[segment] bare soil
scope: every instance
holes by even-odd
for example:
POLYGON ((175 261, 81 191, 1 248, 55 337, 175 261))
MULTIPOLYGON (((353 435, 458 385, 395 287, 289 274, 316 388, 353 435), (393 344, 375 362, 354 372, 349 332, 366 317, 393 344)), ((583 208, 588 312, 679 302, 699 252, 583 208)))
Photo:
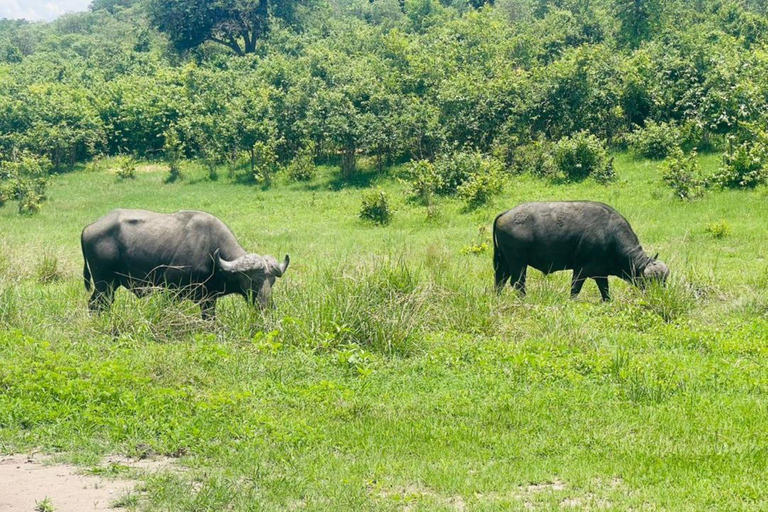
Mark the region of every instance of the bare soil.
MULTIPOLYGON (((110 479, 99 476, 82 474, 82 468, 66 464, 47 464, 45 458, 22 455, 0 456, 0 512, 33 512, 38 502, 48 499, 56 512, 82 512, 96 510, 110 510, 112 502, 134 489, 137 482, 127 479, 110 479)), ((172 464, 166 459, 136 461, 120 457, 111 457, 104 460, 103 465, 115 463, 150 472, 160 471, 172 464)))

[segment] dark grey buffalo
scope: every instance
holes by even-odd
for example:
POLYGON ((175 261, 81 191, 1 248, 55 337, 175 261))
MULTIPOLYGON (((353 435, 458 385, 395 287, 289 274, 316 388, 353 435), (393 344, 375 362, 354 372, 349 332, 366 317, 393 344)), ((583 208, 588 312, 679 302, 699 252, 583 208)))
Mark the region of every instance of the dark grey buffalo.
POLYGON ((616 276, 642 287, 650 280, 666 281, 669 271, 665 264, 654 257, 649 257, 643 250, 636 235, 625 218, 608 205, 596 202, 536 202, 523 204, 498 216, 493 224, 495 282, 499 292, 510 278, 514 288, 525 294, 526 268, 530 266, 546 274, 560 270, 573 269, 571 296, 576 298, 587 278, 595 279, 603 300, 610 300, 608 276, 616 276))
POLYGON ((182 298, 190 298, 200 304, 203 318, 209 318, 215 315, 216 298, 233 293, 240 294, 263 307, 269 303, 272 288, 277 278, 283 275, 289 264, 289 255, 280 264, 273 256, 262 256, 246 252, 226 225, 214 216, 201 211, 184 211, 168 214, 139 210, 118 209, 111 212, 84 228, 81 239, 84 262, 85 289, 90 290, 92 279, 94 290, 89 302, 90 310, 103 310, 111 305, 116 287, 122 286, 141 296, 156 287, 176 289, 182 298))

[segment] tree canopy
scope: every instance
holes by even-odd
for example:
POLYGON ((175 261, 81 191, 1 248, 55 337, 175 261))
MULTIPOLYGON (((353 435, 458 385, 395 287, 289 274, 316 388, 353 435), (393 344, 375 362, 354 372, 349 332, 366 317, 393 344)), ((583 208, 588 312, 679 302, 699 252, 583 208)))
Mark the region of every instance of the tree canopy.
POLYGON ((160 31, 167 33, 178 49, 185 50, 195 47, 206 41, 211 41, 229 47, 238 55, 242 55, 255 52, 257 41, 264 37, 268 31, 271 22, 278 19, 290 23, 295 21, 296 6, 304 0, 150 0, 150 19, 160 31))

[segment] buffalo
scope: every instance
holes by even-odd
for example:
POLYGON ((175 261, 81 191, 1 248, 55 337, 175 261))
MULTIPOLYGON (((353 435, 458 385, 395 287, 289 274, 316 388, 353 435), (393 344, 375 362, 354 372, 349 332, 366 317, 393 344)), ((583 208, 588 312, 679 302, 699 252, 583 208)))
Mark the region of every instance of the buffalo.
POLYGON ((664 263, 645 253, 627 220, 610 206, 598 202, 575 201, 571 202, 534 202, 522 204, 496 217, 493 226, 495 285, 499 292, 510 278, 512 287, 524 295, 527 265, 546 274, 572 268, 571 298, 576 298, 587 278, 595 279, 603 300, 610 300, 608 276, 617 276, 642 288, 650 281, 665 282, 670 272, 664 263))
POLYGON ((202 211, 184 211, 168 214, 139 210, 116 209, 82 229, 81 243, 84 260, 83 272, 86 289, 90 291, 93 283, 93 292, 89 301, 91 311, 101 311, 110 307, 116 287, 123 286, 140 297, 155 288, 177 289, 179 298, 188 298, 200 304, 202 317, 206 319, 214 318, 216 301, 219 297, 235 293, 243 296, 252 303, 265 307, 270 303, 271 289, 276 279, 283 276, 290 262, 288 254, 280 264, 274 257, 248 253, 237 241, 230 229, 218 218, 202 211))

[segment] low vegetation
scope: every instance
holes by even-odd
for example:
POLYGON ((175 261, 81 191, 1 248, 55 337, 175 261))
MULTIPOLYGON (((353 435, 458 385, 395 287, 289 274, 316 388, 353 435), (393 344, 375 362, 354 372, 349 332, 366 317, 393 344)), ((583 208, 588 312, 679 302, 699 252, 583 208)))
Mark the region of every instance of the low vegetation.
MULTIPOLYGON (((177 456, 182 470, 145 476, 141 491, 115 501, 136 510, 250 510, 255 501, 268 510, 302 507, 315 510, 468 509, 560 508, 563 503, 620 510, 657 506, 678 510, 757 508, 766 501, 765 421, 768 266, 760 258, 767 207, 763 190, 716 190, 694 202, 656 193, 661 164, 619 153, 613 160, 619 180, 606 186, 591 180, 561 184, 527 175, 505 174, 504 187, 491 204, 468 210, 460 197, 433 195, 432 204, 441 214, 425 220, 422 204, 406 200, 409 185, 372 167, 358 171, 372 180, 372 197, 398 203, 386 226, 371 228, 357 218, 361 193, 355 186, 338 187, 340 168, 319 167, 310 181, 278 180, 271 188, 255 190, 226 175, 210 182, 207 167, 181 161, 183 181, 164 186, 168 168, 139 163, 134 180, 115 181, 111 160, 101 169, 60 175, 51 184, 49 204, 35 217, 18 216, 13 208, 0 212, 0 324, 0 449, 4 452, 44 451, 87 467, 106 454, 177 456), (220 301, 216 323, 202 322, 195 304, 174 302, 169 292, 138 299, 121 290, 111 311, 99 316, 88 315, 79 244, 80 229, 115 205, 167 211, 201 207, 225 220, 248 249, 292 255, 291 268, 274 288, 275 309, 260 313, 235 297, 220 301), (647 250, 659 253, 673 271, 667 287, 641 290, 612 279, 613 302, 602 304, 596 287, 586 286, 579 300, 568 300, 569 275, 529 272, 527 298, 493 293, 491 222, 497 212, 525 200, 587 198, 608 201, 630 220, 647 250)), ((695 156, 705 176, 717 171, 720 155, 695 156)))

